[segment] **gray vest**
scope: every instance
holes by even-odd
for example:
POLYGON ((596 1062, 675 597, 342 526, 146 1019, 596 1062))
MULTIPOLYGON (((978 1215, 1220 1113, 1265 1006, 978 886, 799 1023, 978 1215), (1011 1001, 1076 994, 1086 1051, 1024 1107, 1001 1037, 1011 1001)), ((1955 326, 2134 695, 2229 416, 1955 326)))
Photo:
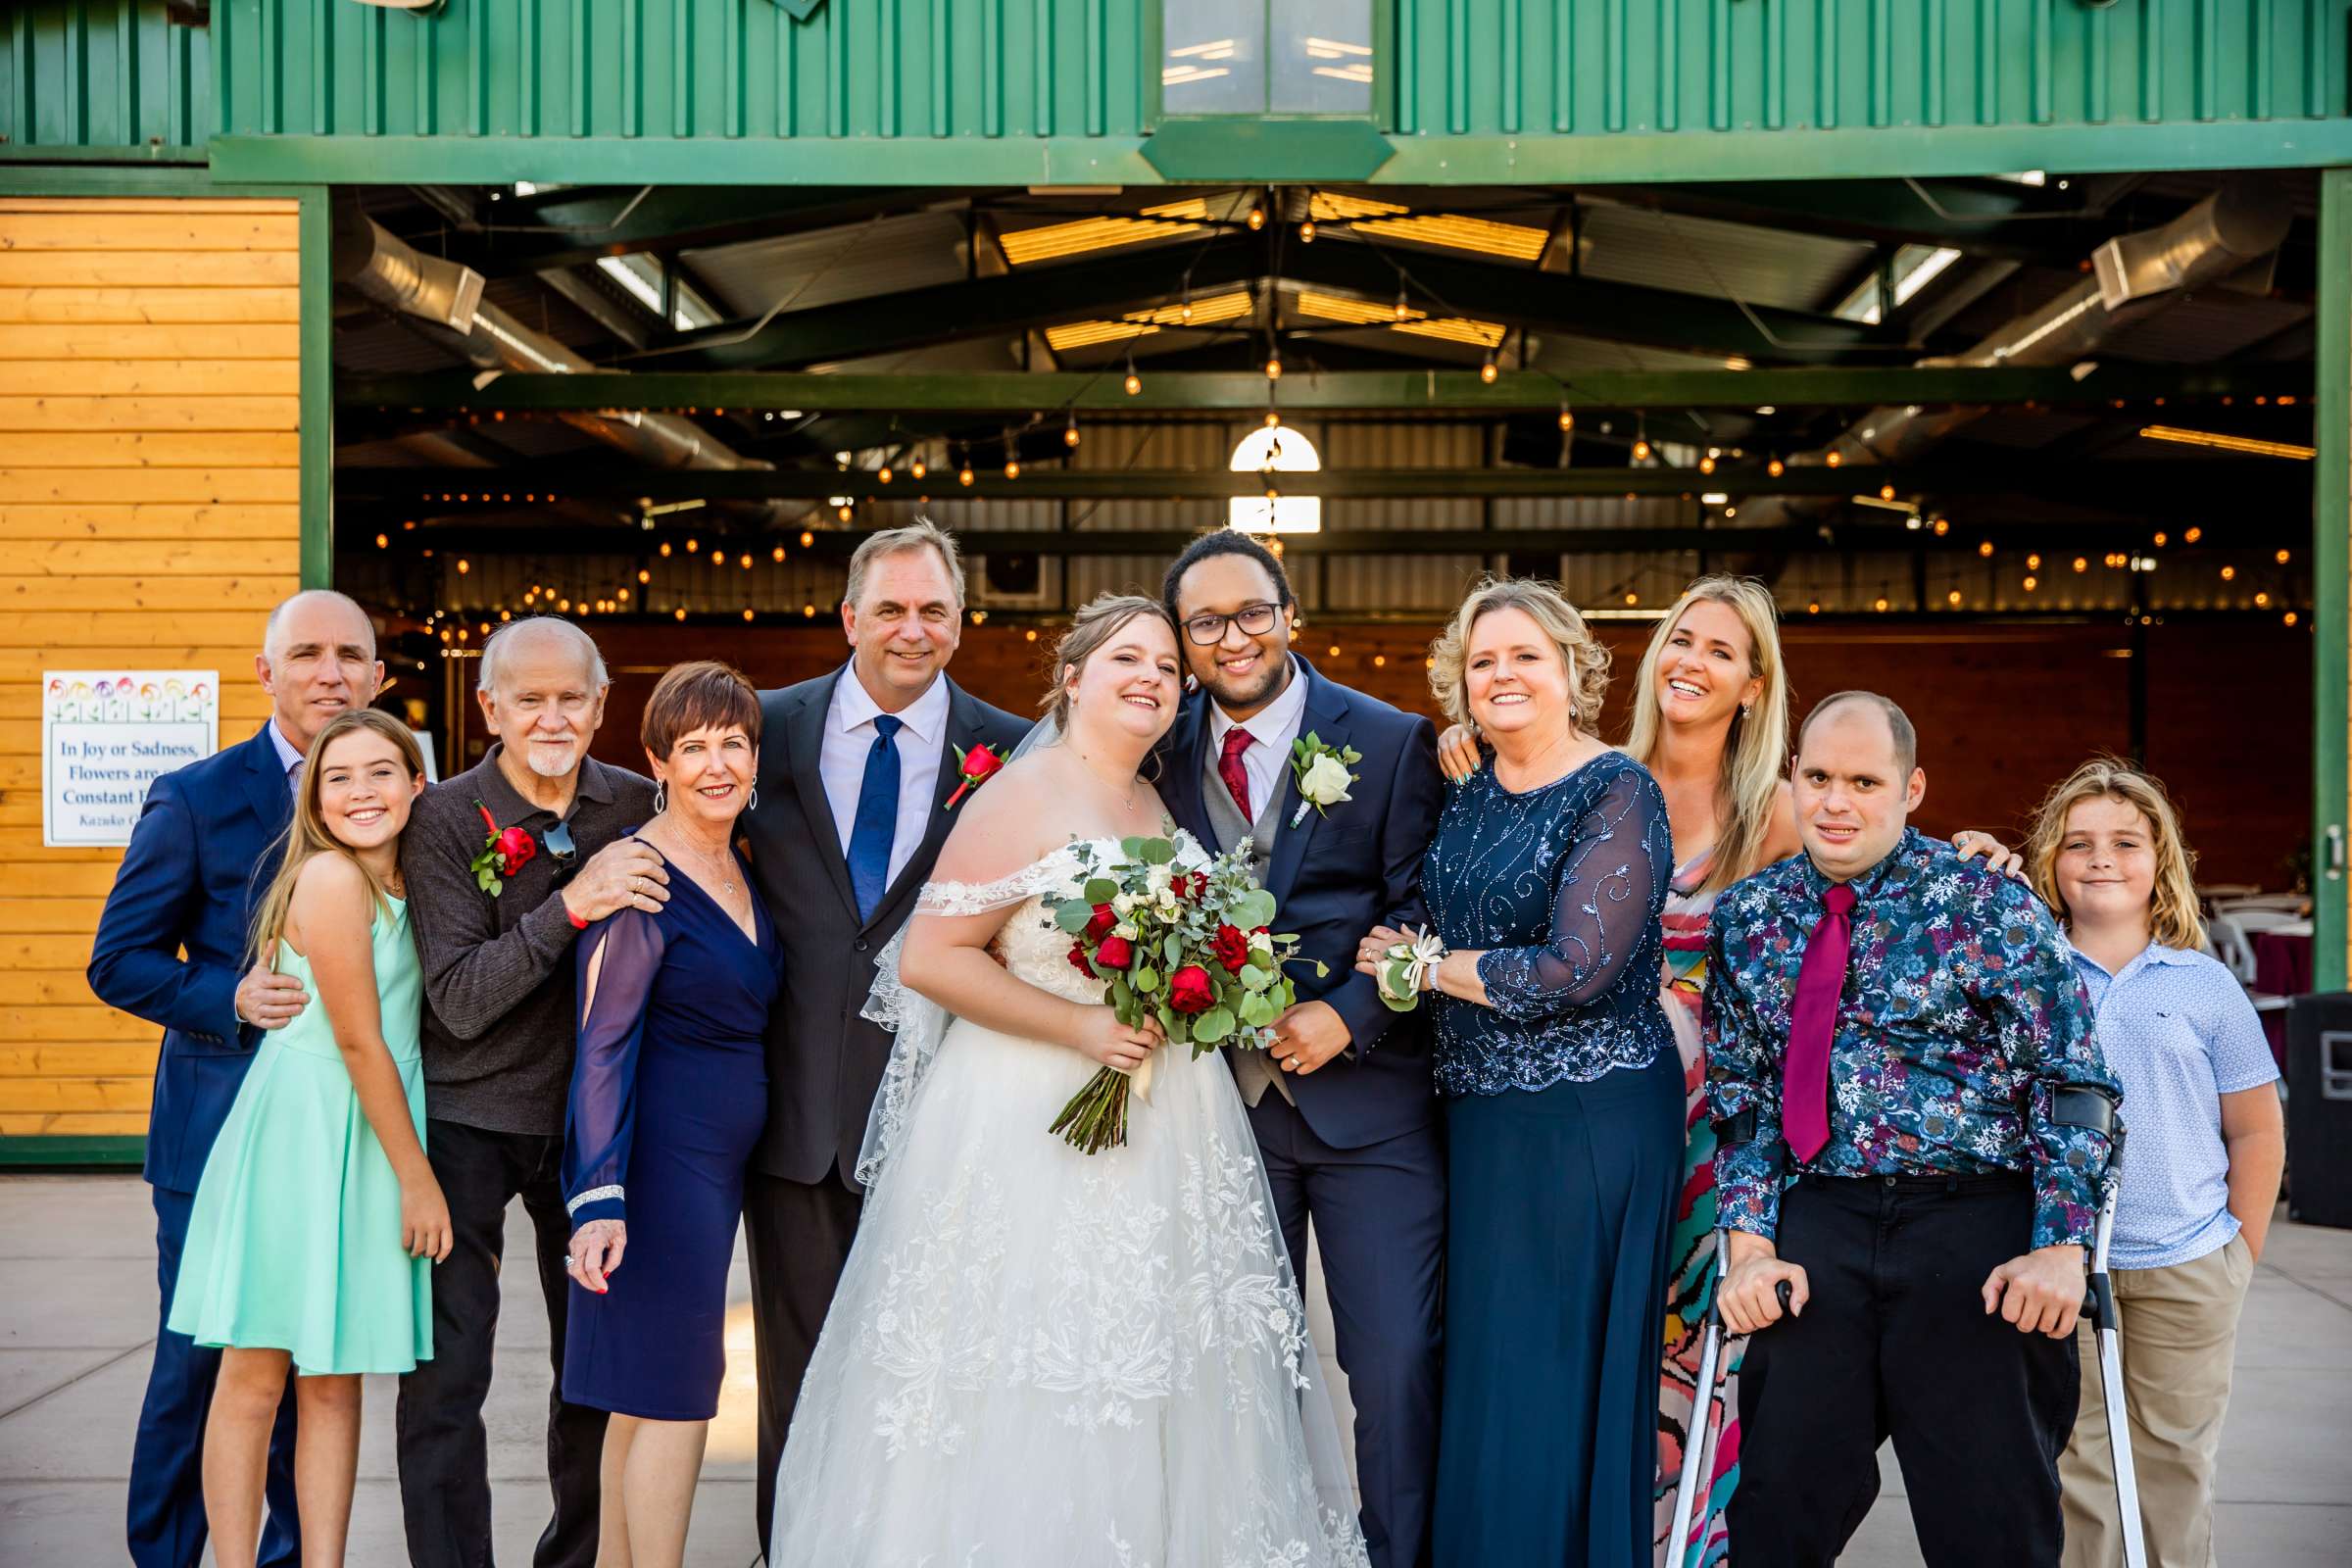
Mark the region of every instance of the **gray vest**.
MULTIPOLYGON (((1282 812, 1289 790, 1279 787, 1271 790, 1254 825, 1245 819, 1217 768, 1222 746, 1214 743, 1205 749, 1202 786, 1207 814, 1223 849, 1230 851, 1246 836, 1251 840, 1251 874, 1262 885, 1265 880, 1276 839, 1284 824, 1282 812)), ((1230 1054, 1239 1086, 1247 1103, 1256 1105, 1269 1082, 1287 1101, 1294 1098, 1281 1072, 1264 1051, 1236 1051, 1230 1054)), ((1287 775, 1277 773, 1278 787, 1287 775)))

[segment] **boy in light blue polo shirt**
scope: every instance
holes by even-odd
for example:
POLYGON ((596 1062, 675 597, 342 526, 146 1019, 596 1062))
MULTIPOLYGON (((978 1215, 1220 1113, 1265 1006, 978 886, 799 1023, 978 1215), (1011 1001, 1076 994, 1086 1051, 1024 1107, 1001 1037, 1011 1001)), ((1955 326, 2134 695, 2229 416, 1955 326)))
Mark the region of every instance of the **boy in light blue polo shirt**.
MULTIPOLYGON (((2175 810, 2158 782, 2109 759, 2081 767, 2040 808, 2029 854, 2035 886, 2069 929, 2077 968, 2094 1004, 2096 1040, 2123 1086, 2127 1144, 2110 1257, 2122 1325, 2122 1354, 2147 1557, 2153 1568, 2207 1568, 2212 1560, 2213 1468, 2229 1398, 2237 1319, 2277 1200, 2285 1149, 2275 1064, 2253 1007, 2229 970, 2206 953, 2187 851, 2175 810)), ((2096 1349, 2086 1320, 2077 1334, 2084 1364, 2081 1412, 2062 1469, 2066 1568, 2105 1568, 2123 1558, 2096 1349)))

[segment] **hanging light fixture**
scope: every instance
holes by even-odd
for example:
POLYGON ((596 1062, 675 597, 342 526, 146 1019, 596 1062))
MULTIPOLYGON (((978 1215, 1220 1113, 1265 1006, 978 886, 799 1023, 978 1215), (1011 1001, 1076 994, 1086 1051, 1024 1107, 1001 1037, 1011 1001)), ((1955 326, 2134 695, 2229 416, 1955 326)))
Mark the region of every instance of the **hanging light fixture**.
POLYGON ((1557 422, 1561 432, 1572 432, 1575 426, 1575 416, 1570 407, 1564 401, 1559 408, 1557 422))
POLYGON ((1394 319, 1399 323, 1408 319, 1411 313, 1405 289, 1401 285, 1394 307, 1394 319))
POLYGON ((1493 384, 1498 379, 1498 368, 1493 351, 1489 349, 1484 358, 1480 371, 1482 383, 1493 384))
POLYGON ((1264 366, 1264 372, 1269 381, 1279 380, 1284 370, 1278 349, 1270 351, 1264 366))
POLYGON ((1143 387, 1143 382, 1136 372, 1130 360, 1123 383, 1124 392, 1131 397, 1139 395, 1143 387))
POLYGON ((1298 232, 1301 243, 1306 244, 1311 244, 1315 238, 1316 226, 1311 216, 1300 223, 1298 232))
POLYGON ((928 469, 926 464, 920 457, 916 457, 909 463, 909 472, 911 477, 918 481, 926 477, 928 469))
POLYGON ((1081 435, 1073 411, 1068 416, 1062 438, 1065 447, 1076 449, 1081 443, 1081 435))

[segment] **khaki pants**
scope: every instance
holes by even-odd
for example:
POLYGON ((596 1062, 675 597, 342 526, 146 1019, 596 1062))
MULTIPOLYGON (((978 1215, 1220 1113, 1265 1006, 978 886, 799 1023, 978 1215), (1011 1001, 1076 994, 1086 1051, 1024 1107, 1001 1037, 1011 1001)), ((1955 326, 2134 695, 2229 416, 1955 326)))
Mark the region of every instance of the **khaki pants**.
MULTIPOLYGON (((2115 1269, 2132 1446, 2149 1568, 2210 1568, 2214 1564, 2212 1511, 2215 1462, 2230 1395, 2237 1325, 2253 1267, 2245 1240, 2234 1236, 2227 1248, 2171 1268, 2115 1269)), ((2080 1413, 2060 1468, 2065 1534, 2064 1568, 2114 1568, 2124 1562, 2115 1483, 2095 1340, 2086 1317, 2076 1335, 2083 1368, 2080 1413)))

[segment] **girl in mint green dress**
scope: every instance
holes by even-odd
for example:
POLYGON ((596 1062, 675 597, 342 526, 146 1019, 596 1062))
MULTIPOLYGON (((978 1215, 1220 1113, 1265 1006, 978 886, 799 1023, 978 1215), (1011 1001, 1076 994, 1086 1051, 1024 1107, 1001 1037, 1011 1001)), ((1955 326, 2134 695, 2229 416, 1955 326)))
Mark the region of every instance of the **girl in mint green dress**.
POLYGON ((258 1546, 270 1433, 290 1370, 296 1377, 298 1515, 309 1568, 338 1568, 343 1560, 359 1444, 362 1373, 406 1373, 431 1354, 430 1268, 452 1246, 448 1208, 422 1151, 423 1096, 419 1050, 420 968, 409 927, 397 857, 400 836, 423 780, 416 738, 387 714, 367 710, 341 714, 318 736, 303 773, 285 859, 263 904, 255 939, 258 957, 302 980, 312 1001, 288 1025, 265 1036, 201 1175, 168 1327, 224 1352, 205 1434, 205 1495, 217 1559, 225 1568, 253 1564, 258 1546))

